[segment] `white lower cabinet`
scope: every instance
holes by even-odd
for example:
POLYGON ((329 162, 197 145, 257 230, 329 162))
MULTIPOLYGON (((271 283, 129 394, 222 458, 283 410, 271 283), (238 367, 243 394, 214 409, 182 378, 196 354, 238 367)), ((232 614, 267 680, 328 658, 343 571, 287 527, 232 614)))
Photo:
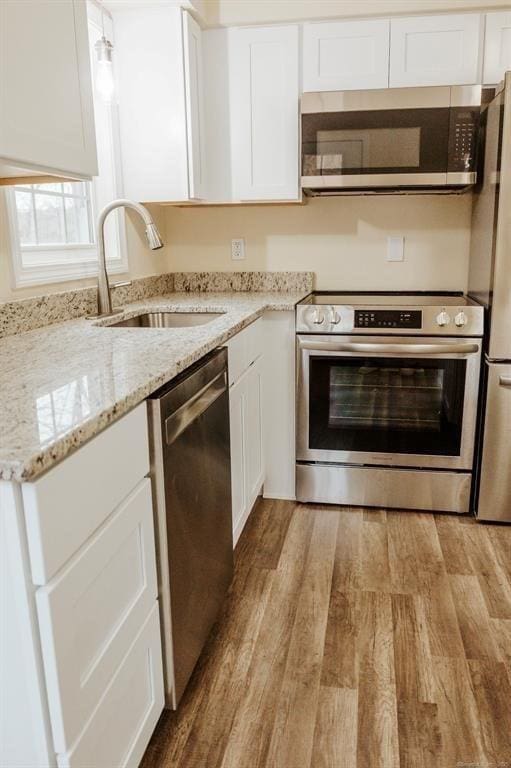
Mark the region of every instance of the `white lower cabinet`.
POLYGON ((157 599, 157 586, 151 490, 150 479, 145 478, 93 538, 47 586, 36 591, 36 599, 54 742, 56 752, 63 752, 70 748, 99 704, 106 688, 157 599))
POLYGON ((264 470, 262 424, 262 360, 260 356, 230 389, 231 455, 233 528, 233 540, 236 544, 264 482, 264 470))
POLYGON ((237 529, 242 526, 247 508, 247 489, 246 466, 246 426, 245 422, 246 416, 246 390, 243 378, 230 388, 229 396, 230 408, 230 435, 231 457, 231 472, 233 535, 235 545, 241 531, 237 529))
POLYGON ((262 359, 260 356, 251 366, 245 376, 245 390, 246 416, 245 421, 247 438, 246 445, 247 475, 246 475, 248 503, 251 507, 260 492, 264 479, 262 419, 263 374, 262 359))
POLYGON ((163 678, 159 614, 156 602, 143 626, 105 692, 97 708, 78 739, 67 753, 58 755, 58 768, 137 768, 164 706, 163 678))
POLYGON ((0 626, 9 626, 6 643, 0 642, 1 696, 13 703, 13 715, 0 705, 0 768, 137 768, 164 706, 162 658, 151 484, 148 478, 149 459, 146 406, 144 402, 33 483, 0 483, 0 500, 7 557, 1 572, 0 626), (13 592, 12 600, 3 599, 7 589, 13 592))
POLYGON ((262 325, 260 318, 231 339, 228 343, 229 360, 231 461, 233 532, 234 545, 236 544, 264 482, 264 451, 262 410, 263 388, 262 325))

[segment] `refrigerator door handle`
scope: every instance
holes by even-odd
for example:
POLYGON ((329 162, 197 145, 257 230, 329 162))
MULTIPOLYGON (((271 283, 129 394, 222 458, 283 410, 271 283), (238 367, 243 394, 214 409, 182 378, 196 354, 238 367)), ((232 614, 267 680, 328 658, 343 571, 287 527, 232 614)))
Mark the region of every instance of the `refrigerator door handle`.
POLYGON ((500 386, 507 387, 511 388, 511 377, 501 376, 500 377, 499 382, 500 386))

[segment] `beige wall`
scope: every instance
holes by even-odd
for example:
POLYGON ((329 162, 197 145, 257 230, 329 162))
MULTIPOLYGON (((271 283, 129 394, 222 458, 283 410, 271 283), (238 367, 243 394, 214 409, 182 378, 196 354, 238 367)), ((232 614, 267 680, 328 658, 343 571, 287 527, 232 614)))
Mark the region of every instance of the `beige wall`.
MULTIPOLYGON (((313 270, 316 274, 316 288, 321 289, 441 289, 464 290, 467 284, 471 202, 470 194, 459 197, 371 197, 311 199, 303 206, 252 206, 191 209, 149 206, 165 239, 166 248, 152 253, 146 246, 143 230, 138 220, 128 220, 130 278, 170 271, 227 270, 313 270), (405 235, 405 262, 389 263, 385 260, 387 236, 405 235), (245 237, 247 260, 236 262, 230 259, 230 240, 236 237, 245 237)), ((37 295, 93 284, 92 279, 38 286, 17 290, 12 288, 5 212, 2 201, 0 205, 0 301, 37 295)), ((111 280, 124 279, 116 274, 111 280)))
MULTIPOLYGON (((85 287, 96 283, 92 278, 80 280, 40 285, 19 289, 13 287, 11 268, 10 251, 7 217, 4 194, 0 189, 0 301, 51 293, 74 288, 85 287)), ((127 218, 127 236, 129 271, 126 275, 116 274, 111 277, 112 282, 137 277, 161 273, 166 271, 168 256, 168 245, 163 249, 156 251, 149 250, 146 243, 143 226, 139 219, 130 213, 127 218)), ((158 206, 148 206, 166 242, 165 227, 166 221, 165 210, 158 206)))
POLYGON ((290 0, 203 0, 202 5, 204 9, 206 23, 210 26, 222 26, 250 24, 260 24, 298 20, 330 18, 400 15, 407 15, 421 13, 443 13, 451 11, 506 9, 510 7, 510 0, 290 0))
POLYGON ((465 290, 467 285, 470 232, 471 196, 355 197, 312 199, 305 206, 253 206, 192 209, 188 208, 168 208, 166 230, 170 247, 168 266, 171 271, 231 270, 313 270, 316 274, 316 288, 321 289, 368 289, 465 290), (385 261, 387 236, 405 235, 405 262, 389 263, 385 261), (246 261, 232 261, 230 257, 230 239, 243 236, 246 241, 246 261))

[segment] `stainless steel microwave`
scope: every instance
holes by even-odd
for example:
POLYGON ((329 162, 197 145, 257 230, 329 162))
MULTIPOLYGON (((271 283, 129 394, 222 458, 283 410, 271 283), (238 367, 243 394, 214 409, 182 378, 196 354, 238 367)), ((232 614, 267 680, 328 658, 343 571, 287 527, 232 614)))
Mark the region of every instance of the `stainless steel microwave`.
POLYGON ((356 91, 309 92, 304 94, 301 101, 302 141, 302 189, 308 195, 327 195, 402 192, 448 192, 463 191, 476 183, 476 150, 482 91, 481 86, 440 86, 356 91))

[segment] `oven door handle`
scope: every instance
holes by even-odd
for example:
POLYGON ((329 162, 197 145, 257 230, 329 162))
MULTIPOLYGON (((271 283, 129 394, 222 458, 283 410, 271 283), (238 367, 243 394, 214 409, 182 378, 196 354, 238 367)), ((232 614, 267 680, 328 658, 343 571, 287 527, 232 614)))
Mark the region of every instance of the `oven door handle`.
POLYGON ((339 352, 372 353, 407 355, 412 354, 424 355, 453 354, 473 354, 479 352, 479 345, 474 343, 433 344, 429 343, 419 344, 366 343, 360 342, 345 342, 315 341, 299 339, 300 348, 320 352, 324 351, 339 352))

